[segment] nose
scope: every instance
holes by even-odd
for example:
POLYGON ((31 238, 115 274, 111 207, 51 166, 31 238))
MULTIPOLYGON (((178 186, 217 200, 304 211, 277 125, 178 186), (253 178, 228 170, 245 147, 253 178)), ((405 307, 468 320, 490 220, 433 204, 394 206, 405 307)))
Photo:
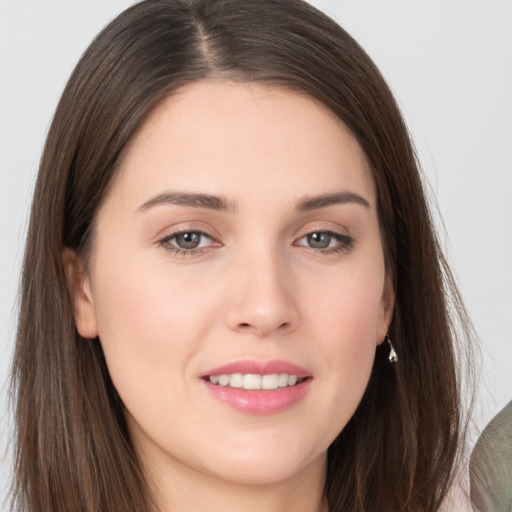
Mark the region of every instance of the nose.
POLYGON ((249 333, 259 337, 288 333, 294 330, 299 324, 299 312, 293 291, 293 280, 285 262, 276 255, 269 255, 258 257, 254 255, 249 258, 245 258, 237 267, 231 278, 233 285, 230 301, 226 314, 226 322, 231 330, 249 333))

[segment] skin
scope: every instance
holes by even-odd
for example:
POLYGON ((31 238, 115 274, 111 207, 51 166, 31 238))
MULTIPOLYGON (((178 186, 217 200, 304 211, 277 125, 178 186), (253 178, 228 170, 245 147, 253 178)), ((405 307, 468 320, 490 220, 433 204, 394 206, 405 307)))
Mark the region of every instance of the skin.
POLYGON ((92 253, 86 265, 78 256, 67 250, 64 261, 73 287, 77 327, 82 336, 100 338, 112 379, 125 405, 129 427, 162 510, 285 511, 322 511, 327 448, 352 416, 367 386, 377 344, 383 341, 392 315, 394 296, 385 268, 377 216, 375 187, 363 153, 351 133, 319 103, 291 91, 260 85, 225 82, 200 82, 182 88, 158 106, 134 138, 97 216, 92 253), (309 370, 312 377, 306 397, 285 410, 269 415, 244 414, 211 397, 199 375, 208 370, 240 359, 289 361, 309 370), (229 211, 159 202, 154 199, 170 191, 207 194, 227 198, 229 211), (311 197, 347 191, 363 199, 302 210, 296 204, 311 197), (201 232, 199 252, 177 251, 176 230, 201 232), (315 245, 311 233, 332 232, 322 236, 328 247, 315 245))

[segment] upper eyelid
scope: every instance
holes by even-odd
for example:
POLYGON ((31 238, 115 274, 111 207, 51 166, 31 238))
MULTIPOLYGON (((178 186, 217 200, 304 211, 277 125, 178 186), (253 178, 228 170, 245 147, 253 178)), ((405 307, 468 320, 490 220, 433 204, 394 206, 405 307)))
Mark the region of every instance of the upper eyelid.
POLYGON ((326 232, 330 233, 339 234, 341 235, 340 230, 334 229, 336 228, 326 227, 312 227, 314 228, 309 228, 303 233, 306 235, 311 233, 322 232, 326 232))
POLYGON ((330 227, 312 227, 314 228, 307 229, 296 236, 295 240, 298 240, 310 234, 317 233, 328 233, 342 237, 354 238, 347 232, 342 232, 346 230, 343 230, 330 227))
POLYGON ((207 229, 203 227, 196 227, 189 224, 184 226, 178 227, 168 227, 160 231, 160 233, 156 238, 157 243, 163 240, 168 240, 174 237, 183 233, 199 233, 213 240, 219 241, 220 236, 215 230, 211 229, 207 229))
POLYGON ((307 218, 301 222, 296 224, 297 228, 297 235, 301 232, 329 231, 342 233, 350 231, 349 227, 346 222, 350 223, 349 219, 343 219, 328 217, 324 217, 323 215, 319 217, 316 216, 307 218))
POLYGON ((354 237, 348 234, 342 233, 332 230, 320 230, 316 229, 318 230, 314 230, 306 232, 296 238, 295 241, 298 241, 309 235, 317 233, 326 233, 338 239, 347 239, 354 240, 354 237))
POLYGON ((165 238, 171 238, 178 235, 185 233, 197 233, 213 238, 213 235, 202 229, 187 228, 185 229, 177 229, 172 231, 172 232, 165 236, 165 238))
POLYGON ((159 239, 159 242, 167 241, 171 240, 181 234, 188 233, 197 233, 213 241, 218 241, 216 237, 206 231, 198 229, 184 229, 182 230, 177 230, 164 236, 159 239))

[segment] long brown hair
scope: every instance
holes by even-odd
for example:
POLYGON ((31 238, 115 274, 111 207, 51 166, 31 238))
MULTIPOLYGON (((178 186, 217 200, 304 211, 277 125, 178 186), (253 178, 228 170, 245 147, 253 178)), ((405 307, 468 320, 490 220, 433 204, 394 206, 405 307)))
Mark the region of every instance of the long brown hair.
POLYGON ((352 131, 368 158, 377 190, 379 217, 387 267, 394 280, 396 303, 390 334, 400 359, 397 365, 387 363, 387 345, 378 347, 369 386, 353 418, 329 448, 325 491, 331 512, 437 511, 450 483, 462 431, 456 341, 472 337, 454 282, 441 253, 426 202, 414 150, 397 105, 381 74, 360 46, 334 21, 300 0, 146 0, 126 10, 103 30, 83 55, 64 90, 47 138, 34 195, 24 261, 18 330, 12 377, 16 404, 17 437, 13 504, 22 512, 115 511, 147 511, 155 509, 127 428, 120 399, 110 379, 99 341, 82 339, 77 332, 61 256, 65 246, 87 255, 92 241, 95 215, 127 146, 146 117, 162 99, 184 84, 214 78, 261 82, 301 92, 326 105, 352 131))

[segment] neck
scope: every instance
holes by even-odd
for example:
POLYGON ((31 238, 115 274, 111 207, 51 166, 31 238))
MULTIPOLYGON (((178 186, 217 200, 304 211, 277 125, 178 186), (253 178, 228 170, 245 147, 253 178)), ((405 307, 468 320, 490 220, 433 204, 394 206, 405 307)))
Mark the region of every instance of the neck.
POLYGON ((328 510, 323 493, 326 470, 325 456, 306 468, 283 481, 268 483, 229 482, 208 474, 202 473, 185 466, 176 466, 175 462, 169 466, 154 462, 152 467, 146 467, 156 498, 159 512, 174 512, 178 511, 195 512, 237 512, 241 510, 248 512, 324 512, 328 510))

